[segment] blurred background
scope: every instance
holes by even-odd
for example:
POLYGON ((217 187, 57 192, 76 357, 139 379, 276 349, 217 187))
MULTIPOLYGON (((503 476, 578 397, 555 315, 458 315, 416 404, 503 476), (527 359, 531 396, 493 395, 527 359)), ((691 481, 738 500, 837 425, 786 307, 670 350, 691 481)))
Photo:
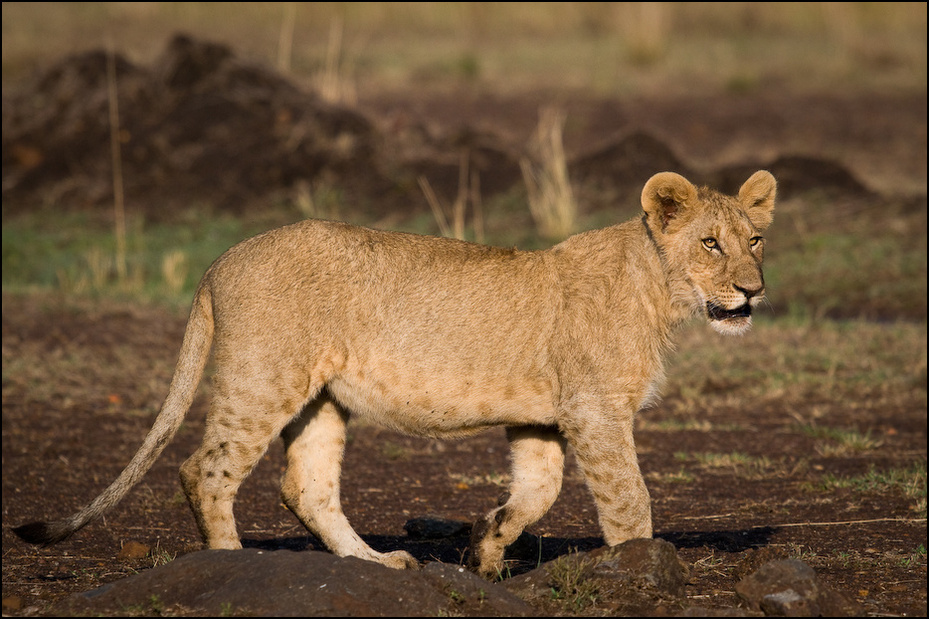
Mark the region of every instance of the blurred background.
POLYGON ((775 224, 772 302, 780 313, 832 317, 925 318, 926 72, 926 3, 244 3, 8 3, 3 4, 3 290, 37 287, 92 294, 125 294, 185 305, 200 274, 217 254, 247 235, 309 215, 526 248, 544 247, 578 230, 616 223, 636 214, 640 188, 651 174, 668 168, 731 193, 754 170, 766 166, 779 178, 781 207, 775 224), (844 281, 825 292, 824 279, 844 281))
POLYGON ((585 89, 604 94, 679 94, 747 90, 765 84, 809 91, 901 89, 924 89, 926 10, 924 3, 850 2, 760 3, 557 2, 541 4, 472 2, 454 3, 266 3, 130 2, 96 3, 3 3, 3 83, 70 52, 112 45, 134 63, 149 64, 159 55, 169 37, 180 31, 235 47, 237 53, 303 79, 313 79, 338 64, 340 75, 352 85, 346 98, 375 96, 378 92, 465 83, 506 93, 527 88, 585 89))

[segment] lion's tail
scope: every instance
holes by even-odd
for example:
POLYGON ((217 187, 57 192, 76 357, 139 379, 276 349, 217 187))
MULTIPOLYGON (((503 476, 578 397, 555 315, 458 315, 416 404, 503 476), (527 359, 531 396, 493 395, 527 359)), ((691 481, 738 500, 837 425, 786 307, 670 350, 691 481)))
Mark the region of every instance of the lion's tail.
POLYGON ((213 340, 214 322, 212 307, 212 297, 208 284, 202 284, 196 294, 180 352, 179 359, 168 394, 161 409, 143 443, 130 462, 113 483, 90 503, 68 518, 51 522, 35 522, 12 529, 19 537, 30 543, 48 545, 65 540, 119 502, 138 481, 144 476, 174 436, 191 406, 208 360, 213 340))

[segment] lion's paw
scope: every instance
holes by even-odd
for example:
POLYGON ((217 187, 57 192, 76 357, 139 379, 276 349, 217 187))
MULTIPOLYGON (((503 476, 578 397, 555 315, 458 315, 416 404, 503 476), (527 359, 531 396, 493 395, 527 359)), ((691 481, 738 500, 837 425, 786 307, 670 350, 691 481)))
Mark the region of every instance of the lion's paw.
POLYGON ((412 555, 405 551, 400 550, 381 554, 380 562, 384 565, 396 569, 412 569, 417 570, 421 568, 420 564, 412 555))

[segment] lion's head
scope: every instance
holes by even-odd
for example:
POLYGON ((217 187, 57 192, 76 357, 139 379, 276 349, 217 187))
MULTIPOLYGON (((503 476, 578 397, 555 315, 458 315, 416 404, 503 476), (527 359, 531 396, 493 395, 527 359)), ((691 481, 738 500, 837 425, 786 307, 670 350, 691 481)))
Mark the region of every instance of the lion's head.
POLYGON ((770 173, 762 170, 755 173, 741 186, 737 197, 727 196, 707 188, 697 188, 682 176, 669 172, 658 173, 645 184, 641 200, 650 233, 672 274, 681 276, 692 294, 689 301, 701 311, 716 330, 725 334, 741 334, 750 328, 752 310, 764 297, 765 287, 762 269, 764 242, 762 233, 772 222, 777 182, 770 173))

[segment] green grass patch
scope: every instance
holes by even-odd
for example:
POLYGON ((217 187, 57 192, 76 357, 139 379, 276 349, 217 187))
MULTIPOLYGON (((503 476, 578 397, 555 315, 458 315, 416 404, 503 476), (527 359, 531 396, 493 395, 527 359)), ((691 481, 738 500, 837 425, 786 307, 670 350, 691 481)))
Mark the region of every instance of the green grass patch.
POLYGON ((927 471, 925 462, 914 464, 908 467, 879 470, 875 467, 871 467, 864 475, 849 477, 839 477, 829 474, 824 475, 811 489, 828 492, 837 489, 850 489, 857 493, 881 493, 900 492, 909 499, 914 500, 913 511, 920 517, 925 518, 927 514, 927 471))
POLYGON ((779 469, 783 468, 766 457, 757 457, 739 452, 724 453, 702 452, 690 453, 678 452, 673 455, 676 460, 688 462, 693 461, 701 468, 707 470, 722 470, 730 472, 740 479, 755 480, 769 477, 773 474, 777 474, 779 469))
POLYGON ((689 418, 669 418, 652 420, 640 415, 637 419, 636 431, 669 432, 691 431, 700 432, 729 432, 744 431, 748 428, 734 423, 715 423, 705 419, 689 418))
MULTIPOLYGON (((678 350, 671 358, 665 390, 666 403, 684 419, 695 411, 733 407, 745 408, 784 398, 793 401, 822 401, 825 397, 854 409, 900 406, 926 407, 926 323, 879 323, 860 321, 813 321, 760 319, 751 333, 736 339, 718 335, 703 324, 696 324, 680 333, 678 350)), ((810 411, 798 411, 799 419, 809 415, 810 411)))
POLYGON ((775 307, 785 309, 789 315, 804 319, 828 317, 881 319, 891 317, 925 318, 927 310, 927 255, 925 237, 915 246, 909 240, 887 232, 877 231, 869 235, 846 233, 824 232, 812 235, 794 248, 776 254, 765 266, 770 302, 775 307))
POLYGON ((562 556, 548 564, 547 571, 551 585, 551 599, 560 602, 566 610, 576 612, 581 611, 596 603, 599 596, 599 585, 592 577, 597 561, 581 556, 575 552, 562 556))
POLYGON ((914 551, 899 559, 899 564, 901 567, 908 568, 914 567, 920 565, 925 565, 927 561, 927 551, 924 544, 919 544, 914 550, 914 551))
POLYGON ((26 215, 4 221, 2 233, 2 284, 5 292, 60 291, 74 296, 95 298, 106 297, 176 306, 188 305, 201 276, 213 261, 234 244, 265 229, 259 224, 250 224, 231 216, 214 214, 199 216, 193 213, 182 222, 169 224, 144 224, 138 219, 130 226, 127 234, 126 275, 120 278, 116 263, 116 240, 111 228, 82 214, 61 213, 52 218, 39 215, 26 215))
POLYGON ((825 427, 810 424, 801 426, 800 430, 804 434, 816 439, 824 439, 816 445, 817 452, 824 456, 841 456, 872 451, 878 448, 882 443, 879 439, 873 438, 870 432, 861 433, 855 430, 825 427))
POLYGON ((646 478, 657 483, 684 484, 693 483, 696 479, 693 475, 684 468, 682 466, 677 472, 663 473, 651 472, 646 474, 646 478))

